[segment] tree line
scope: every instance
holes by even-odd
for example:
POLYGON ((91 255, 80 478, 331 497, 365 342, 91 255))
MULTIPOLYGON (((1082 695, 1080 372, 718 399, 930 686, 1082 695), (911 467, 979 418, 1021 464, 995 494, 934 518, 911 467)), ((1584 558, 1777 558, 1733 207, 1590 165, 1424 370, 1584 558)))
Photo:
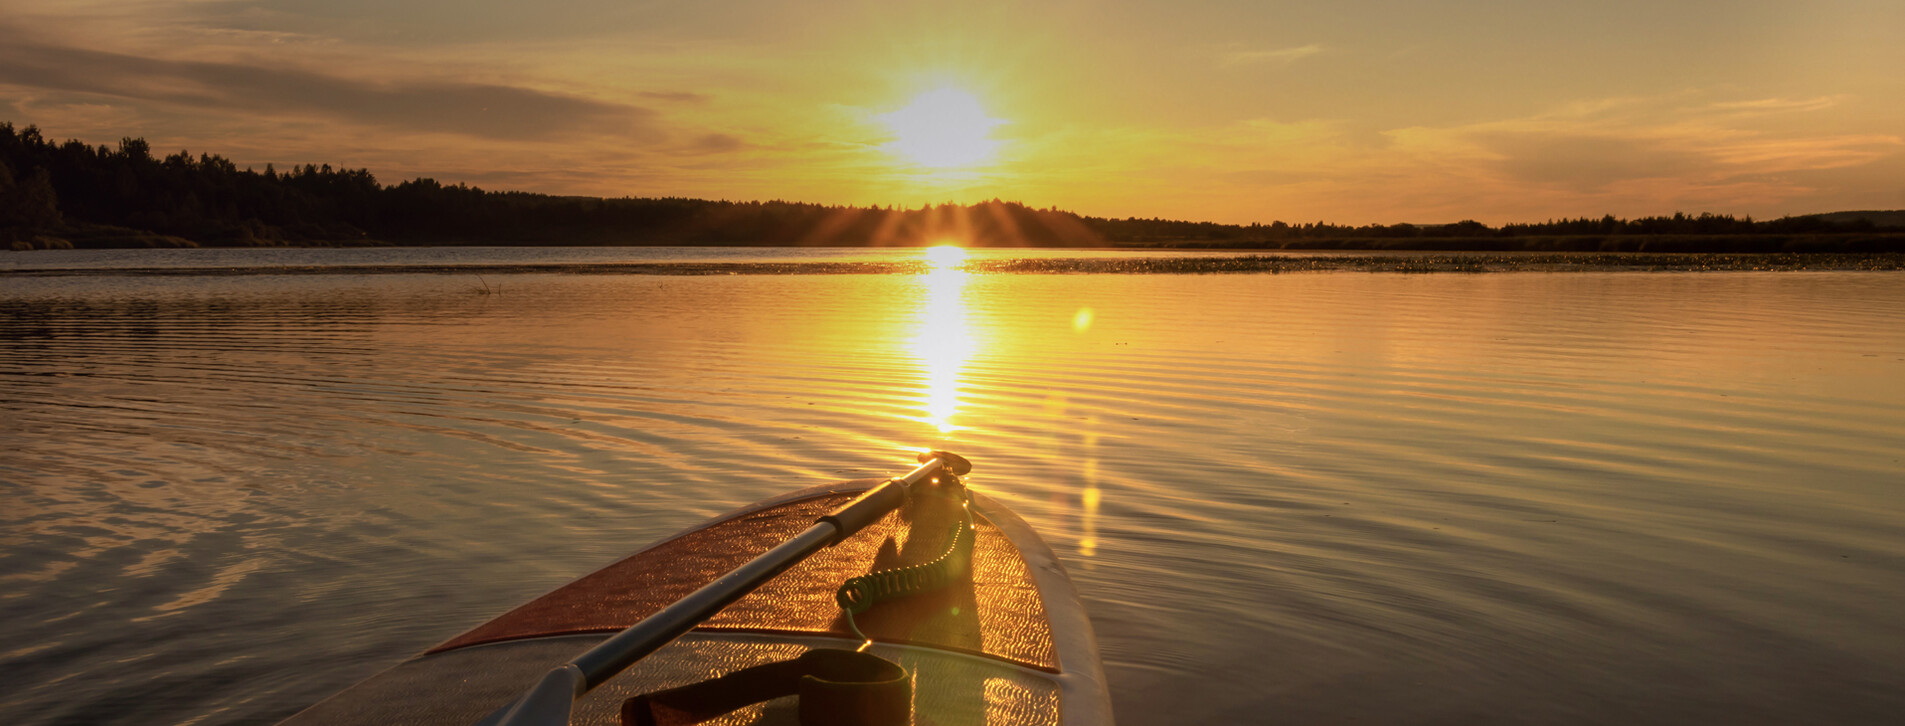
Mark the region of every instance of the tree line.
POLYGON ((1503 248, 1502 240, 1571 237, 1818 235, 1874 231, 1870 220, 1831 221, 1815 216, 1762 221, 1709 214, 1621 219, 1609 216, 1492 227, 1472 220, 1440 225, 1224 224, 1156 219, 1091 217, 995 199, 970 205, 929 205, 916 209, 827 205, 780 201, 720 201, 682 198, 597 198, 496 191, 420 178, 386 186, 368 170, 309 164, 284 170, 240 168, 222 156, 181 152, 158 157, 143 138, 123 138, 116 148, 70 140, 55 144, 34 127, 0 123, 0 240, 15 248, 192 245, 227 246, 347 244, 692 245, 854 246, 934 244, 948 239, 975 246, 1163 245, 1261 247, 1366 247, 1503 248))
POLYGON ((681 198, 597 198, 496 191, 420 178, 385 186, 368 170, 309 164, 284 171, 240 169, 222 156, 184 152, 159 157, 142 138, 123 138, 116 148, 72 140, 54 144, 35 127, 0 123, 0 231, 18 246, 39 240, 66 240, 78 246, 390 244, 635 245, 929 245, 948 238, 979 245, 1086 246, 1103 242, 1076 214, 997 200, 971 205, 943 205, 909 209, 840 206, 780 201, 717 201, 681 198))
POLYGON ((1321 222, 1290 225, 1279 220, 1270 224, 1233 225, 1153 219, 1109 219, 1085 218, 1088 224, 1112 241, 1228 240, 1379 239, 1436 239, 1643 235, 1733 235, 1873 232, 1879 229, 1870 219, 1862 218, 1834 222, 1816 215, 1788 217, 1762 221, 1728 215, 1677 213, 1671 216, 1654 216, 1628 219, 1611 216, 1553 220, 1537 223, 1509 223, 1496 228, 1470 219, 1448 224, 1339 225, 1321 222))

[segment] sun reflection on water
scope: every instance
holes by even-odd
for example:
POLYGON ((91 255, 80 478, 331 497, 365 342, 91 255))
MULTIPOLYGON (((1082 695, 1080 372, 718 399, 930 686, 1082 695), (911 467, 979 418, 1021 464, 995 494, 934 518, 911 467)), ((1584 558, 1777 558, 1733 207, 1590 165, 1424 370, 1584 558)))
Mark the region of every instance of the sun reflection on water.
POLYGON ((926 374, 922 421, 933 426, 943 435, 961 430, 954 420, 959 408, 960 373, 976 347, 968 321, 964 298, 970 274, 957 268, 966 256, 966 251, 956 246, 945 245, 925 250, 924 255, 930 270, 921 277, 921 309, 918 335, 914 339, 912 348, 926 374))

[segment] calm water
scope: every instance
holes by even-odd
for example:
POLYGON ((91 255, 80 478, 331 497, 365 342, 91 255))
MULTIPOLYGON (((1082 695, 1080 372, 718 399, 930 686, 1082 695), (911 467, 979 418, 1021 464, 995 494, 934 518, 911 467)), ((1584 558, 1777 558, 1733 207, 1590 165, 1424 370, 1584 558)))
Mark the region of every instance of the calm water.
POLYGON ((1122 723, 1896 723, 1905 692, 1905 275, 1882 273, 1027 275, 509 276, 496 296, 463 276, 0 277, 0 723, 267 723, 653 539, 743 503, 815 481, 902 471, 914 446, 950 447, 976 461, 973 482, 1036 525, 1072 571, 1095 622, 1122 723))

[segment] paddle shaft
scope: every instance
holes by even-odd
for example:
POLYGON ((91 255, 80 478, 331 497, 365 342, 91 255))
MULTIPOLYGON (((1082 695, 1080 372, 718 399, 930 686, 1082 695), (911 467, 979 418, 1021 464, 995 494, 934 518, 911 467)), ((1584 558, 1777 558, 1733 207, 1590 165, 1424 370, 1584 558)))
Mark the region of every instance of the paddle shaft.
POLYGON ((649 617, 626 629, 572 660, 585 677, 585 690, 594 688, 640 659, 672 641, 785 570, 829 545, 838 533, 837 525, 822 520, 801 533, 649 617))
POLYGON ((481 723, 505 724, 567 724, 570 703, 644 657, 671 642, 789 568, 817 552, 848 537, 898 507, 905 499, 907 488, 938 473, 943 465, 939 458, 931 458, 903 477, 888 480, 821 518, 806 530, 613 636, 550 673, 522 697, 481 723))

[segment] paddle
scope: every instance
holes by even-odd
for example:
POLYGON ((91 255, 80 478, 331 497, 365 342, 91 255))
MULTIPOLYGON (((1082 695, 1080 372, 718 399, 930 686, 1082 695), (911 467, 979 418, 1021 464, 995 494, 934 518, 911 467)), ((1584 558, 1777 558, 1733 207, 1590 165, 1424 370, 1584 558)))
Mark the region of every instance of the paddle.
POLYGON ((479 721, 477 726, 565 726, 574 701, 644 657, 671 642, 785 570, 829 546, 841 542, 904 503, 908 488, 945 470, 963 476, 971 467, 964 459, 945 451, 920 455, 921 465, 906 475, 883 482, 815 522, 808 529, 617 634, 548 673, 522 696, 479 721))

